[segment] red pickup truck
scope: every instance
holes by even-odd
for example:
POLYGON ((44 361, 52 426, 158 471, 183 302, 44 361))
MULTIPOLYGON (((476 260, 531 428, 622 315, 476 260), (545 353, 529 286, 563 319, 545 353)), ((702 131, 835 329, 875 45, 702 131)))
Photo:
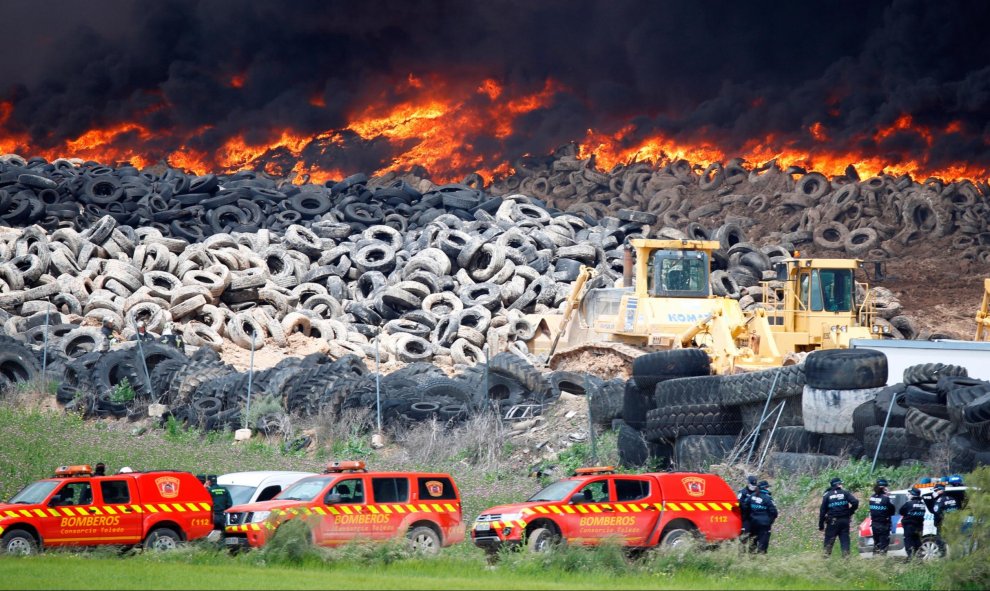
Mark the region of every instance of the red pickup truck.
POLYGON ((647 548, 659 545, 674 545, 698 538, 712 542, 737 538, 741 530, 741 514, 735 493, 722 478, 713 474, 679 472, 674 473, 617 474, 612 467, 580 468, 574 476, 554 482, 524 502, 493 507, 482 512, 475 521, 471 534, 475 545, 493 554, 504 546, 526 545, 532 551, 544 551, 552 544, 559 542, 582 545, 595 545, 611 538, 630 548, 647 548))

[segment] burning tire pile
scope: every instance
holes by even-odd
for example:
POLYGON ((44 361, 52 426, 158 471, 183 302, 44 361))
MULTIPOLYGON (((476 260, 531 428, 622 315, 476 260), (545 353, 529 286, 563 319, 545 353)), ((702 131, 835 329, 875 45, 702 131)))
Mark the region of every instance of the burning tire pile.
MULTIPOLYGON (((637 164, 603 173, 564 149, 545 162, 518 162, 517 173, 486 188, 478 175, 440 186, 412 173, 371 178, 361 174, 327 185, 296 185, 255 173, 191 176, 174 169, 144 170, 85 162, 0 156, 0 221, 11 229, 0 234, 0 307, 5 337, 0 373, 8 383, 37 376, 41 358, 60 384, 58 399, 91 416, 133 414, 133 407, 112 400, 110 392, 126 378, 141 401, 165 403, 168 416, 213 429, 241 422, 249 377, 220 361, 216 353, 227 340, 245 349, 284 346, 296 332, 325 342, 329 354, 290 359, 253 376, 252 394, 277 398, 292 416, 338 415, 351 408, 370 408, 380 385, 387 420, 460 419, 490 407, 503 413, 520 404, 542 410, 563 391, 591 394, 592 414, 600 425, 625 416, 624 441, 642 426, 653 442, 673 441, 683 449, 721 449, 722 443, 689 437, 736 437, 727 431, 754 425, 761 396, 746 393, 762 387, 767 376, 719 380, 736 391, 731 403, 676 391, 676 379, 640 384, 567 372, 541 373, 524 345, 538 329, 524 315, 558 310, 583 265, 597 269, 602 286, 620 277, 624 242, 639 237, 716 239, 712 292, 738 299, 744 309, 756 307, 773 294, 759 285, 772 277, 772 264, 803 243, 877 259, 892 256, 924 237, 945 237, 972 259, 986 262, 990 247, 984 244, 987 188, 965 183, 942 186, 880 176, 860 182, 853 173, 836 179, 768 166, 749 170, 736 161, 699 172, 682 160, 660 168, 637 164), (173 321, 191 353, 151 344, 108 351, 99 325, 106 320, 127 340, 140 319, 156 337, 173 321), (368 365, 377 357, 407 365, 377 380, 368 365), (781 223, 758 244, 746 239, 764 217, 781 223), (678 412, 649 418, 649 398, 644 391, 678 412)), ((876 289, 878 309, 894 335, 911 338, 917 332, 892 293, 876 289)), ((792 402, 800 370, 791 368, 776 396, 792 402)), ((671 376, 708 389, 701 367, 681 362, 696 374, 671 376)), ((799 426, 800 407, 788 402, 783 427, 799 426)), ((255 426, 274 430, 274 416, 255 426)))

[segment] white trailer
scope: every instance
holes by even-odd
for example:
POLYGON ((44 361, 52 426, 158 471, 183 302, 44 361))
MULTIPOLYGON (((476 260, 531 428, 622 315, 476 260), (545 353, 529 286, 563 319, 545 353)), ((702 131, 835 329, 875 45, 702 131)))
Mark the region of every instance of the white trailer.
POLYGON ((883 340, 851 339, 850 348, 867 348, 881 351, 886 355, 888 363, 888 385, 902 382, 904 369, 914 365, 929 363, 941 363, 966 367, 969 377, 990 381, 990 342, 980 342, 942 339, 936 340, 904 340, 888 339, 883 340))

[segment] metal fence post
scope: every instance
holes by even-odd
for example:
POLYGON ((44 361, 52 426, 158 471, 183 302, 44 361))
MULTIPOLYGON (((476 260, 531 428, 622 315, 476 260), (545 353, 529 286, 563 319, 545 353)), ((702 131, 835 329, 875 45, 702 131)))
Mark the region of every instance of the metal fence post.
POLYGON ((382 428, 381 419, 381 399, 380 380, 381 376, 380 367, 379 336, 377 333, 375 339, 375 351, 376 373, 375 379, 376 385, 376 401, 377 429, 380 433, 382 428))
POLYGON ((249 419, 250 406, 253 380, 253 367, 255 348, 255 340, 256 336, 252 328, 251 339, 251 346, 249 366, 249 372, 247 390, 247 399, 244 420, 245 428, 251 428, 248 423, 249 419))
POLYGON ((587 373, 584 374, 584 383, 588 407, 589 427, 589 435, 591 447, 591 455, 592 461, 596 464, 598 463, 597 448, 592 406, 593 390, 590 386, 587 373))
MULTIPOLYGON (((776 372, 769 391, 767 397, 761 416, 760 424, 762 424, 767 416, 767 411, 773 395, 775 391, 776 385, 782 369, 776 372)), ((750 463, 755 449, 756 439, 755 437, 752 443, 751 443, 749 452, 747 456, 746 464, 750 463)))
POLYGON ((874 474, 875 467, 878 459, 879 451, 882 445, 892 411, 893 406, 896 401, 897 395, 893 394, 886 414, 884 424, 877 445, 872 462, 870 474, 874 474))

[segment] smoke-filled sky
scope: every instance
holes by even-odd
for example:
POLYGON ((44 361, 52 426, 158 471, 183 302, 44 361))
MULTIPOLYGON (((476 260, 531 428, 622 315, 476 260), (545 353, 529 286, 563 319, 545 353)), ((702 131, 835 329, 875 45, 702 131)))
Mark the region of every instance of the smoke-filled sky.
MULTIPOLYGON (((247 143, 268 141, 274 128, 311 135, 345 127, 371 105, 403 102, 441 79, 444 93, 470 92, 488 78, 504 87, 504 100, 553 87, 547 103, 518 115, 509 134, 477 133, 471 144, 500 155, 543 154, 568 141, 581 141, 589 129, 610 135, 632 124, 623 141, 631 144, 654 133, 688 141, 713 141, 728 154, 768 135, 795 148, 859 153, 892 158, 923 158, 930 168, 961 162, 990 169, 990 43, 985 42, 990 3, 919 0, 808 2, 722 2, 689 0, 313 1, 255 2, 241 1, 5 0, 0 7, 5 25, 0 40, 0 101, 12 104, 0 135, 27 134, 32 148, 49 149, 90 131, 134 120, 154 133, 146 149, 170 150, 179 145, 210 151, 238 133, 247 143), (900 131, 877 134, 901 120, 900 131)), ((349 165, 375 169, 397 146, 367 141, 349 165)))

